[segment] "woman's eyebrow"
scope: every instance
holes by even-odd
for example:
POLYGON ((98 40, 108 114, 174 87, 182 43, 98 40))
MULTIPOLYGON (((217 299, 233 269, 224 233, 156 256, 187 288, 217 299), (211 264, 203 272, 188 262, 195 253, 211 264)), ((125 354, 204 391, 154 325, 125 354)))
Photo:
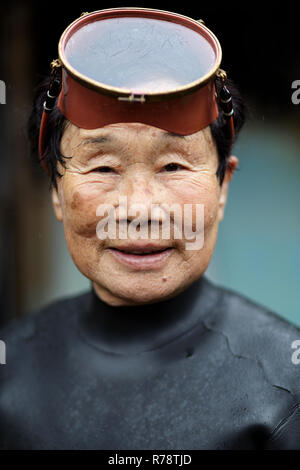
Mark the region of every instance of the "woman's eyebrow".
POLYGON ((81 142, 80 145, 85 145, 95 143, 105 143, 116 140, 114 136, 110 135, 104 135, 106 136, 102 136, 93 138, 86 139, 81 142))
POLYGON ((186 140, 186 136, 185 135, 181 135, 173 132, 166 132, 165 134, 164 132, 164 137, 176 137, 180 138, 184 140, 186 140))
MULTIPOLYGON (((81 142, 80 142, 79 146, 84 145, 92 144, 96 143, 100 144, 114 142, 119 141, 118 136, 110 134, 105 134, 107 135, 91 138, 86 139, 81 142)), ((163 138, 178 138, 182 140, 187 140, 186 136, 171 132, 168 131, 163 133, 163 138)))

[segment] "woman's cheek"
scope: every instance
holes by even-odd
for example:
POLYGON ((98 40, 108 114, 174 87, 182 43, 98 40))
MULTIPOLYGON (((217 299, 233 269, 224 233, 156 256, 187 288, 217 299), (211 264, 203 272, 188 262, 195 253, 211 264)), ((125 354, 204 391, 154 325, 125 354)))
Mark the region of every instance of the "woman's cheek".
POLYGON ((96 215, 98 206, 105 201, 105 193, 98 187, 93 186, 89 184, 90 185, 82 185, 75 187, 68 191, 65 197, 65 215, 64 220, 66 228, 72 231, 76 235, 86 238, 92 238, 96 236, 96 228, 99 221, 99 216, 96 215))
POLYGON ((195 230, 197 225, 199 226, 199 214, 203 214, 201 210, 197 209, 197 204, 202 206, 204 215, 204 229, 209 230, 214 223, 217 217, 219 196, 220 189, 217 181, 215 175, 205 175, 201 174, 188 178, 177 179, 177 181, 169 181, 168 186, 172 195, 170 199, 181 204, 183 214, 185 209, 185 205, 190 205, 192 209, 191 209, 193 224, 192 222, 193 230, 195 230))

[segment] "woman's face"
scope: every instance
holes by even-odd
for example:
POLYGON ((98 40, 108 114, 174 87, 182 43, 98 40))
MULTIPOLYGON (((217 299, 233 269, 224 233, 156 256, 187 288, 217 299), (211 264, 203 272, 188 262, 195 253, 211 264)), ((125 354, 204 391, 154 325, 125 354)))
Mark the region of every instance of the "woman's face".
POLYGON ((56 217, 63 222, 67 245, 73 261, 82 274, 91 280, 99 297, 110 305, 129 305, 155 302, 169 298, 183 290, 202 275, 208 267, 215 245, 219 221, 222 219, 229 182, 238 161, 235 157, 230 157, 231 169, 227 170, 222 188, 217 178, 218 156, 209 127, 192 135, 181 137, 150 126, 138 123, 123 123, 92 130, 81 129, 70 123, 65 129, 61 143, 61 153, 70 158, 66 159, 66 170, 60 165, 58 169, 63 176, 58 179, 58 191, 53 189, 52 196, 56 217), (108 213, 104 209, 104 204, 113 209, 116 233, 108 223, 108 213), (164 249, 161 253, 141 255, 132 251, 156 251, 164 249), (170 236, 161 229, 168 219, 170 223, 170 236), (192 244, 195 239, 195 230, 199 236, 199 242, 192 244), (190 238, 189 230, 194 232, 194 238, 190 238), (133 205, 139 203, 138 213, 133 205), (122 205, 126 201, 127 213, 122 205), (123 235, 118 231, 122 225, 123 235))

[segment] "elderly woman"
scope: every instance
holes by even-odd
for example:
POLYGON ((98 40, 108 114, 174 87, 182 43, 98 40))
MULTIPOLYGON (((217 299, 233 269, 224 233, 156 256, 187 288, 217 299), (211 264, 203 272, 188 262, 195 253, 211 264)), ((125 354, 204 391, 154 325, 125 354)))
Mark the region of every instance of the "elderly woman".
MULTIPOLYGON (((178 86, 179 65, 177 72, 168 52, 171 73, 155 77, 157 62, 134 68, 135 94, 120 93, 123 84, 108 83, 108 76, 97 80, 119 89, 121 100, 103 93, 103 87, 91 88, 74 69, 84 62, 83 55, 69 67, 61 49, 58 68, 63 68, 63 91, 59 88, 55 96, 53 83, 42 111, 49 80, 39 89, 30 121, 30 135, 35 147, 40 133, 40 158, 50 177, 52 199, 56 218, 63 223, 67 246, 76 266, 91 282, 91 291, 52 303, 5 328, 0 335, 7 347, 7 365, 1 366, 0 421, 0 447, 6 449, 300 449, 299 369, 292 360, 291 344, 300 337, 300 331, 277 315, 236 293, 215 285, 204 276, 215 247, 219 223, 223 218, 229 184, 239 161, 229 151, 244 121, 244 108, 240 95, 232 82, 216 77, 216 67, 211 75, 218 96, 216 116, 210 109, 197 121, 194 106, 198 99, 199 88, 190 87, 186 107, 181 94, 175 96, 174 106, 162 96, 153 109, 147 102, 154 88, 162 95, 178 86), (48 103, 52 100, 55 106, 51 113, 48 103), (141 70, 147 75, 138 83, 141 70), (97 125, 90 125, 94 112, 97 125), (86 126, 80 124, 80 119, 90 121, 86 126)), ((179 26, 180 22, 209 41, 211 36, 202 24, 178 15, 165 13, 160 21, 179 26)), ((85 45, 91 40, 94 13, 78 19, 85 45)), ((176 36, 160 27, 161 36, 153 33, 152 23, 152 41, 165 45, 176 36)), ((111 61, 114 56, 122 64, 122 51, 104 49, 104 61, 117 74, 111 61)), ((147 10, 123 9, 132 20, 147 10)), ((109 10, 122 27, 122 9, 109 10)), ((111 29, 107 49, 115 40, 116 29, 111 29)), ((143 40, 151 35, 143 24, 143 40)), ((125 30, 138 35, 138 26, 125 30)), ((208 91, 201 98, 204 110, 208 91)), ((215 105, 214 86, 211 107, 215 105)))

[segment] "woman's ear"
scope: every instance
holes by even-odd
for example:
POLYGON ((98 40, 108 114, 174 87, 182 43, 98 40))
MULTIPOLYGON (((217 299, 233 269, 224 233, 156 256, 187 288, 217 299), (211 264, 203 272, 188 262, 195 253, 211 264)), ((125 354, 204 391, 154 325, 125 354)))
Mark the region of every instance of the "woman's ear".
POLYGON ((63 217, 61 204, 60 197, 56 188, 52 187, 52 201, 55 214, 58 221, 63 221, 63 217))
POLYGON ((227 163, 227 167, 221 188, 220 192, 219 205, 218 216, 218 220, 221 221, 222 220, 224 216, 224 212, 227 199, 228 190, 230 182, 236 168, 237 168, 239 161, 237 157, 232 155, 228 158, 227 163))

